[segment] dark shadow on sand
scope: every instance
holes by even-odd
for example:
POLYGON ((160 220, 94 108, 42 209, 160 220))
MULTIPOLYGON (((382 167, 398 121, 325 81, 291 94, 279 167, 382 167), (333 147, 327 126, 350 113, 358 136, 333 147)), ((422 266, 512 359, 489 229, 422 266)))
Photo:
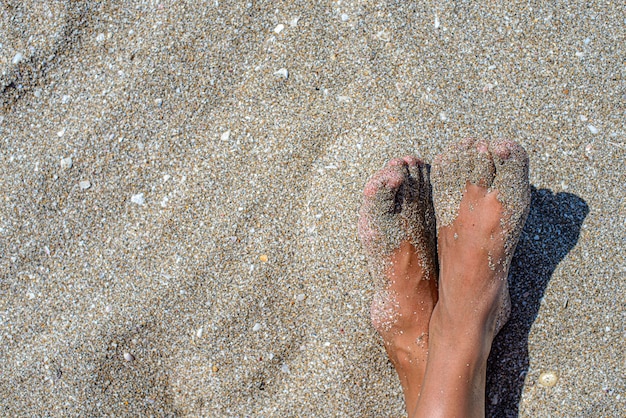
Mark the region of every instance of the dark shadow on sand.
POLYGON ((512 308, 509 321, 495 339, 488 362, 486 399, 487 417, 517 417, 525 377, 529 368, 528 339, 530 329, 537 316, 545 290, 557 265, 577 243, 582 223, 590 210, 584 200, 575 195, 563 192, 555 194, 549 190, 532 188, 530 212, 512 262, 509 279, 512 308))

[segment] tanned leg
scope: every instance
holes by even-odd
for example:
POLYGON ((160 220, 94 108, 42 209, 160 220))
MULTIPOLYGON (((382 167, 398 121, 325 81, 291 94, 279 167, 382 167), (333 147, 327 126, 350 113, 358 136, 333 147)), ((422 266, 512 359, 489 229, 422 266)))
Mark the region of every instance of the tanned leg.
POLYGON ((508 318, 510 307, 507 279, 510 262, 528 212, 530 197, 528 178, 528 158, 522 147, 511 141, 502 140, 491 143, 469 139, 454 145, 437 158, 433 166, 433 195, 437 218, 439 263, 440 267, 439 300, 432 314, 430 325, 430 350, 426 373, 414 416, 425 417, 484 417, 486 374, 486 363, 494 337, 508 318))
POLYGON ((428 168, 422 161, 414 157, 405 157, 392 160, 369 180, 364 190, 364 197, 359 219, 359 235, 365 251, 376 288, 371 310, 372 323, 382 338, 387 352, 398 374, 403 388, 408 412, 414 409, 422 384, 428 354, 429 330, 429 321, 437 299, 437 266, 434 209, 432 205, 428 168))

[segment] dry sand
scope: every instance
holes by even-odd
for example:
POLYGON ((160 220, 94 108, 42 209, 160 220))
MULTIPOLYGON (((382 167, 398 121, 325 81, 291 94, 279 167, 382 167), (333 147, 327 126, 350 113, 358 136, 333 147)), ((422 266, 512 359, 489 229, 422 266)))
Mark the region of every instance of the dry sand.
POLYGON ((531 212, 514 259, 511 276, 512 316, 495 343, 489 368, 489 416, 619 416, 626 408, 625 308, 626 128, 626 9, 621 2, 490 2, 482 7, 473 3, 348 1, 336 2, 46 1, 3 2, 0 6, 0 408, 1 416, 402 416, 402 390, 368 317, 372 285, 356 234, 357 212, 365 180, 389 158, 414 153, 429 161, 450 142, 467 135, 489 138, 504 136, 520 142, 529 153, 533 188, 531 212), (556 373, 555 386, 539 385, 541 373, 556 373))

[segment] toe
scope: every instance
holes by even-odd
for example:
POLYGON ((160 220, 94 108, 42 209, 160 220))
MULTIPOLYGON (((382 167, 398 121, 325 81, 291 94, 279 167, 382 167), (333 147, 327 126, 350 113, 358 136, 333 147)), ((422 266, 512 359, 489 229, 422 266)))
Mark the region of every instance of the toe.
POLYGON ((379 171, 369 180, 364 189, 364 198, 361 210, 361 214, 376 217, 385 214, 393 214, 401 211, 407 193, 405 185, 409 173, 405 162, 400 159, 396 159, 389 162, 383 169, 379 171))
POLYGON ((504 139, 499 139, 492 142, 489 147, 496 167, 496 175, 499 182, 506 186, 513 186, 506 184, 512 182, 523 182, 528 183, 528 163, 529 161, 527 153, 521 145, 513 141, 504 139))
POLYGON ((495 166, 491 155, 489 151, 487 141, 481 140, 476 142, 471 156, 473 161, 473 170, 471 176, 471 181, 473 184, 477 184, 488 189, 492 185, 495 174, 495 166))
POLYGON ((423 165, 424 164, 423 160, 415 156, 406 156, 401 159, 406 162, 406 164, 410 167, 415 167, 419 165, 423 165))
POLYGON ((501 164, 508 160, 517 161, 522 163, 526 163, 528 159, 527 153, 521 145, 514 141, 506 139, 497 139, 490 144, 490 150, 494 156, 495 159, 501 164))
POLYGON ((449 145, 444 152, 436 157, 430 171, 430 181, 432 185, 432 194, 436 216, 437 228, 449 225, 453 221, 465 187, 467 178, 467 174, 462 171, 462 163, 466 145, 472 139, 468 139, 462 143, 454 143, 449 145))
POLYGON ((367 183, 364 189, 364 194, 366 198, 372 198, 380 194, 387 194, 391 192, 395 193, 402 181, 402 177, 398 171, 398 166, 390 166, 389 165, 376 173, 367 183))
POLYGON ((462 139, 458 142, 454 144, 456 148, 463 151, 468 150, 472 148, 476 141, 476 139, 471 137, 467 137, 462 139))
POLYGON ((392 167, 403 166, 407 165, 407 163, 404 158, 393 158, 387 163, 387 167, 392 167))
POLYGON ((510 140, 499 139, 490 143, 490 149, 496 169, 492 189, 498 189, 498 198, 502 203, 506 214, 508 229, 512 231, 510 240, 507 244, 508 250, 512 251, 523 226, 528 213, 530 202, 529 163, 528 155, 522 146, 515 142, 510 140))

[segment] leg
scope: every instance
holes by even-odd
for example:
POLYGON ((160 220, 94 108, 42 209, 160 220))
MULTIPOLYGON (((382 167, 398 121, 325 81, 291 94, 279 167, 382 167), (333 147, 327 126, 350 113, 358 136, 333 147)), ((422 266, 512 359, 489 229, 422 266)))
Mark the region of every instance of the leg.
POLYGON ((368 259, 370 270, 377 287, 371 309, 372 323, 382 337, 388 354, 398 373, 404 392, 407 410, 411 410, 415 407, 425 371, 428 346, 428 326, 433 308, 437 300, 437 268, 434 211, 432 204, 428 171, 424 163, 413 157, 391 160, 385 168, 374 175, 366 185, 359 220, 359 235, 368 259))
POLYGON ((528 159, 522 147, 512 141, 497 141, 489 145, 483 141, 465 140, 452 147, 436 160, 433 169, 433 192, 438 224, 438 244, 440 271, 439 300, 433 312, 430 325, 430 352, 423 386, 414 416, 435 417, 484 417, 486 363, 494 337, 508 318, 510 303, 507 282, 509 264, 528 212, 530 193, 528 181, 528 159))

